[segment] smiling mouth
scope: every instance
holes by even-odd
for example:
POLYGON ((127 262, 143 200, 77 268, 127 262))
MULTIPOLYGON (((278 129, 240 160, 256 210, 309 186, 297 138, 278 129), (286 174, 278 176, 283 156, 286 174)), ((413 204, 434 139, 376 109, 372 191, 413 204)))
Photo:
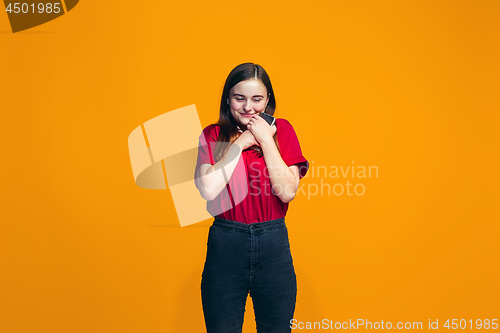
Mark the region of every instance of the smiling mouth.
POLYGON ((250 117, 254 114, 240 113, 242 116, 246 117, 250 117))

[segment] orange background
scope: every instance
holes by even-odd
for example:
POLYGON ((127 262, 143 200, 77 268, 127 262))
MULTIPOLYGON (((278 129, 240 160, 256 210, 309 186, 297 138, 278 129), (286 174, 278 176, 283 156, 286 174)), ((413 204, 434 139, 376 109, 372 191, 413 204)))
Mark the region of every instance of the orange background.
MULTIPOLYGON (((299 288, 295 316, 298 321, 366 319, 375 322, 422 321, 426 330, 428 320, 469 319, 499 319, 499 155, 500 1, 298 1, 237 3, 233 1, 159 2, 84 1, 61 18, 13 35, 5 12, 0 15, 1 200, 0 249, 0 332, 204 332, 200 285, 210 219, 181 229, 169 191, 141 189, 134 183, 127 146, 128 134, 140 124, 163 113, 195 103, 203 126, 216 122, 223 83, 232 68, 245 61, 261 64, 270 74, 277 98, 277 117, 289 119, 296 131, 305 157, 316 166, 378 166, 378 179, 324 179, 331 184, 364 183, 366 190, 363 196, 334 195, 298 196, 291 202, 287 222, 299 288)), ((243 332, 256 331, 250 297, 243 332)), ((300 184, 319 184, 319 178, 306 177, 300 184)))

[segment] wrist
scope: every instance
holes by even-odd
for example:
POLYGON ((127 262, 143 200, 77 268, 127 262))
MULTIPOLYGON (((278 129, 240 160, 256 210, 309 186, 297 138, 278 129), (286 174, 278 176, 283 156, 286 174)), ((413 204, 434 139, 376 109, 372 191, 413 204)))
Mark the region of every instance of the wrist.
POLYGON ((271 146, 275 145, 273 138, 274 137, 267 137, 265 138, 259 142, 263 150, 266 147, 273 147, 271 146))
POLYGON ((240 137, 239 137, 232 143, 235 145, 239 147, 241 151, 242 151, 247 148, 245 147, 244 146, 241 142, 240 137))

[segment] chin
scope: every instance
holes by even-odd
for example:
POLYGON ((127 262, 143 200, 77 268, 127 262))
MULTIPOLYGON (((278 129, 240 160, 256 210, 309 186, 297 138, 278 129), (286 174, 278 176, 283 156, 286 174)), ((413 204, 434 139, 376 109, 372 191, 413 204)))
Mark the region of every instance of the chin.
POLYGON ((240 117, 240 123, 240 125, 242 125, 246 127, 249 123, 249 119, 245 117, 240 117), (243 119, 241 119, 241 118, 245 118, 243 119))

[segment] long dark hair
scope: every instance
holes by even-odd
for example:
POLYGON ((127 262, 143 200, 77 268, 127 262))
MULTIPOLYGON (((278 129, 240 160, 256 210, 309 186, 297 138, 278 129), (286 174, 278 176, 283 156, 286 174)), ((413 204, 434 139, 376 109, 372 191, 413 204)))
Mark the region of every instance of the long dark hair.
MULTIPOLYGON (((227 102, 230 90, 238 83, 249 79, 255 79, 259 80, 263 83, 267 90, 269 100, 264 112, 270 115, 274 114, 276 107, 276 102, 274 93, 269 76, 262 66, 252 63, 244 63, 237 66, 231 71, 226 80, 221 99, 219 121, 215 124, 220 126, 220 130, 214 155, 217 162, 220 160, 228 150, 230 145, 237 139, 240 134, 238 131, 236 122, 231 115, 229 104, 227 102)), ((251 147, 257 151, 259 156, 262 156, 262 151, 260 147, 256 146, 251 147)), ((279 152, 279 145, 277 139, 276 132, 273 138, 279 152)))

